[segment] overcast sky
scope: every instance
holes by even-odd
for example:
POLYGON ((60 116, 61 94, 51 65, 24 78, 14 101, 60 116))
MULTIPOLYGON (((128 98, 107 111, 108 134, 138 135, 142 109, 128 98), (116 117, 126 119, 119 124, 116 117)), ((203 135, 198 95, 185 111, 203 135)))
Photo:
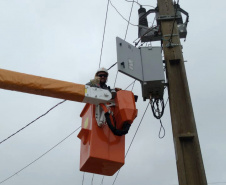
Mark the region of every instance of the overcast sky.
MULTIPOLYGON (((0 68, 51 78, 84 84, 92 78, 98 67, 100 55, 107 1, 48 0, 0 0, 0 68)), ((179 5, 190 14, 190 21, 188 25, 188 33, 186 43, 182 39, 184 59, 188 61, 185 65, 186 69, 201 148, 208 183, 219 182, 226 182, 226 133, 225 113, 226 101, 226 80, 225 45, 226 41, 224 24, 226 15, 225 7, 226 3, 222 0, 214 1, 210 0, 192 1, 181 0, 179 5)), ((160 126, 158 120, 154 119, 150 107, 147 112, 117 179, 114 185, 123 185, 127 184, 134 185, 140 184, 149 185, 178 185, 172 130, 169 108, 167 105, 162 121, 166 131, 166 136, 162 139, 157 138, 160 126)), ((80 112, 85 104, 67 101, 47 115, 4 143, 0 145, 0 181, 4 180, 40 156, 64 138, 81 125, 80 112)), ((52 151, 32 165, 4 183, 6 185, 63 185, 82 184, 83 172, 79 172, 80 150, 80 141, 77 137, 78 131, 52 151)), ((50 108, 62 100, 10 91, 0 90, 0 141, 21 128, 45 112, 50 108)), ((127 22, 121 18, 110 5, 108 15, 101 66, 109 67, 117 61, 116 48, 116 36, 124 39, 126 30, 127 22)), ((140 84, 136 82, 133 92, 139 96, 137 104, 139 113, 131 128, 130 132, 126 137, 126 151, 130 143, 143 114, 148 102, 142 101, 140 84)), ((121 0, 111 0, 122 15, 128 19, 132 4, 121 0)), ((119 73, 116 83, 117 87, 125 88, 134 80, 119 73)), ((126 42, 132 43, 137 37, 137 27, 129 26, 126 42)), ((108 85, 113 86, 117 70, 117 66, 110 70, 108 85)), ((134 5, 131 20, 132 24, 137 24, 138 18, 137 11, 140 6, 134 5)), ((140 4, 156 6, 156 0, 139 0, 140 4)), ((84 185, 91 184, 92 174, 85 173, 84 185)), ((116 177, 112 176, 104 179, 103 185, 111 185, 116 177)), ((102 175, 94 175, 93 185, 101 184, 102 175)), ((153 20, 153 16, 149 16, 149 23, 153 20)), ((159 42, 153 44, 158 46, 159 42)), ((168 96, 166 92, 165 101, 168 96)))

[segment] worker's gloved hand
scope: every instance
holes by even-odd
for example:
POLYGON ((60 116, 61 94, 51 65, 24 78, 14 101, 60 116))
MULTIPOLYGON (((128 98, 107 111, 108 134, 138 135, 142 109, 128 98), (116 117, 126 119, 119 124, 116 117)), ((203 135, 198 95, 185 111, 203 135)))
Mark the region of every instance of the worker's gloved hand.
POLYGON ((90 81, 92 85, 96 85, 100 83, 100 77, 96 76, 98 77, 93 78, 95 79, 90 80, 90 81))
POLYGON ((115 88, 115 90, 116 92, 122 90, 121 88, 115 88))

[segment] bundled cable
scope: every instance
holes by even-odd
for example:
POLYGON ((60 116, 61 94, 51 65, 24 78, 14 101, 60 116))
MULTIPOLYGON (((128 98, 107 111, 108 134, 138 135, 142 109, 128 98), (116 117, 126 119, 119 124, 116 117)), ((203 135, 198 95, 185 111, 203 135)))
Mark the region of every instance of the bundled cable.
POLYGON ((162 115, 163 117, 165 107, 164 104, 164 100, 162 99, 156 99, 152 98, 150 101, 151 107, 153 114, 156 119, 161 119, 162 115))
POLYGON ((155 118, 160 120, 160 124, 159 137, 160 139, 164 138, 165 134, 165 127, 164 129, 161 119, 162 115, 163 117, 165 107, 164 102, 164 100, 162 99, 156 99, 152 98, 150 101, 152 111, 155 118), (163 129, 163 134, 161 137, 161 132, 163 129))

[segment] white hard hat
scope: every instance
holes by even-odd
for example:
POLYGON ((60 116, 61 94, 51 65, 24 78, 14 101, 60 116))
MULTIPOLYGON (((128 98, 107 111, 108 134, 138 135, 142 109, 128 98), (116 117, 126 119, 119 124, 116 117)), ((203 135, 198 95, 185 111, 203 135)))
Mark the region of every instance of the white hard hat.
POLYGON ((96 76, 99 72, 103 72, 107 73, 108 76, 108 70, 106 68, 102 67, 98 69, 95 75, 96 76))

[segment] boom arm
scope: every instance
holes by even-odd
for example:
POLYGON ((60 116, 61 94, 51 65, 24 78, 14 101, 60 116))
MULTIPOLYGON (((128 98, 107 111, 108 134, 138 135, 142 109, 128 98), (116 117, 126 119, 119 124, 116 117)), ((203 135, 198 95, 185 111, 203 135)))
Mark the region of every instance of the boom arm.
POLYGON ((77 84, 75 83, 63 81, 47 78, 37 76, 21 73, 11 71, 2 69, 0 69, 0 88, 4 89, 39 95, 57 98, 69 100, 79 102, 89 103, 94 104, 105 103, 110 101, 112 97, 111 93, 107 90, 88 86, 88 85, 77 84))

